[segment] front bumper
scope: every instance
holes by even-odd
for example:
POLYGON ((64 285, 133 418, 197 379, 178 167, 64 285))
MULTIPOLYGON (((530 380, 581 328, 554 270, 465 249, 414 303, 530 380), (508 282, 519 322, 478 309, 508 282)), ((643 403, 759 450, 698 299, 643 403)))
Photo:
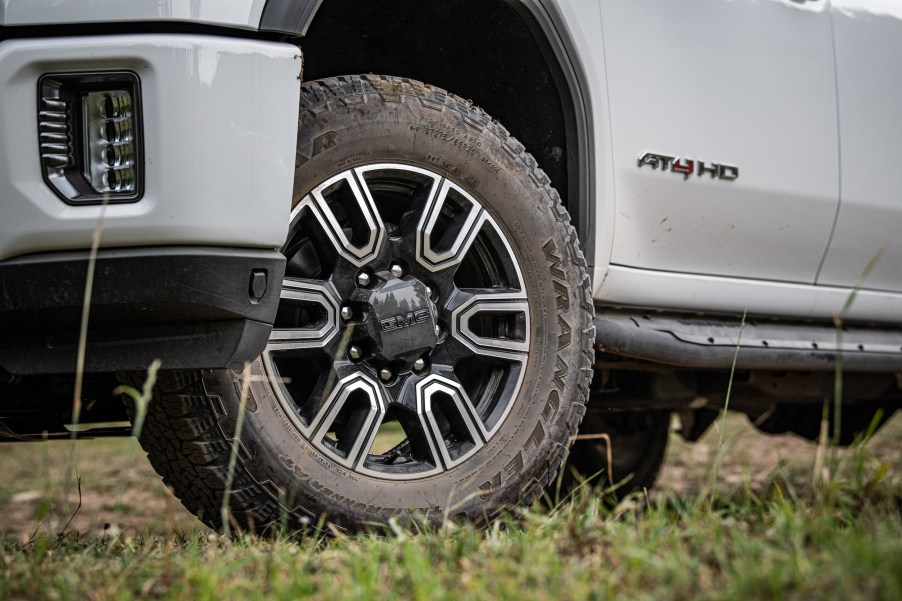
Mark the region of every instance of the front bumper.
POLYGON ((135 247, 157 245, 201 245, 278 249, 287 234, 293 179, 301 61, 298 47, 287 44, 205 35, 163 34, 138 34, 3 40, 0 47, 0 260, 31 253, 87 248, 101 217, 103 247, 135 247), (44 73, 127 71, 138 75, 142 101, 144 194, 140 201, 106 206, 74 206, 64 203, 43 180, 38 131, 38 81, 44 73))
MULTIPOLYGON (((164 369, 239 367, 258 356, 266 345, 277 310, 286 259, 278 251, 192 247, 101 250, 98 254, 92 290, 85 361, 86 372, 103 372, 146 369, 154 359, 160 358, 164 369)), ((44 253, 0 262, 0 368, 14 374, 73 373, 75 366, 88 266, 88 252, 44 253)))

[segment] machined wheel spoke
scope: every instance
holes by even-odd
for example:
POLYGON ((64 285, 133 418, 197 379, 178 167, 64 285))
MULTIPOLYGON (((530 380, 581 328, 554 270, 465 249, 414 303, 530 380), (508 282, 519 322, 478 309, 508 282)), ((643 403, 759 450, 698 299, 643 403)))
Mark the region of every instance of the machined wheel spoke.
POLYGON ((309 210, 319 223, 339 255, 358 267, 362 266, 374 258, 378 253, 385 237, 385 227, 371 194, 364 181, 357 170, 344 172, 329 179, 313 190, 296 205, 291 214, 292 228, 296 225, 303 211, 309 210))
POLYGON ((506 301, 512 299, 526 299, 525 295, 517 288, 504 287, 490 288, 459 288, 455 287, 443 304, 443 309, 447 312, 453 314, 466 305, 468 306, 475 302, 496 299, 500 301, 506 301))
POLYGON ((338 317, 340 306, 339 296, 332 285, 323 281, 291 278, 284 278, 281 291, 280 316, 270 335, 267 352, 316 348, 322 348, 330 342, 339 330, 338 317), (279 323, 282 316, 289 323, 279 323))
POLYGON ((367 452, 371 447, 386 410, 385 402, 379 385, 361 373, 340 380, 313 419, 309 430, 312 440, 332 455, 335 460, 346 467, 351 468, 362 462, 367 452))
POLYGON ((446 269, 461 262, 476 238, 487 216, 481 206, 467 193, 448 180, 442 180, 441 184, 434 190, 427 202, 417 226, 416 245, 417 262, 434 272, 446 269))
POLYGON ((452 311, 451 327, 453 336, 473 352, 482 355, 516 361, 524 361, 529 350, 530 341, 529 305, 526 296, 519 292, 475 293, 452 311))
POLYGON ((422 426, 431 443, 438 451, 446 470, 460 463, 481 447, 487 439, 488 435, 470 400, 461 386, 455 381, 437 375, 433 375, 416 384, 417 412, 422 426))

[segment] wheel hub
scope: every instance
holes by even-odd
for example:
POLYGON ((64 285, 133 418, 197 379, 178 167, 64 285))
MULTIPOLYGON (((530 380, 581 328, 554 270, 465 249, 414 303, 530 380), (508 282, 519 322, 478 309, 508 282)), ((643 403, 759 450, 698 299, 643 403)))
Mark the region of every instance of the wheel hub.
POLYGON ((430 298, 425 284, 411 276, 397 277, 388 271, 375 273, 374 282, 367 288, 360 288, 354 293, 353 302, 363 304, 366 318, 360 326, 370 341, 372 356, 369 362, 378 369, 388 365, 394 373, 411 372, 416 361, 433 350, 439 341, 436 333, 437 317, 437 308, 430 298))

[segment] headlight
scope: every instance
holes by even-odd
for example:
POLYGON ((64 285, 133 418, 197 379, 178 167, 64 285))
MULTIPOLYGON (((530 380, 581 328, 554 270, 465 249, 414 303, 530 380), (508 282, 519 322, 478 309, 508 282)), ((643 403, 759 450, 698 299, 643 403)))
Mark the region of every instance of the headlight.
POLYGON ((105 73, 81 73, 49 74, 42 77, 39 83, 40 103, 38 124, 42 165, 45 179, 65 202, 80 204, 98 204, 107 198, 109 202, 132 202, 140 199, 142 192, 142 155, 140 92, 138 76, 129 72, 109 72, 105 73))

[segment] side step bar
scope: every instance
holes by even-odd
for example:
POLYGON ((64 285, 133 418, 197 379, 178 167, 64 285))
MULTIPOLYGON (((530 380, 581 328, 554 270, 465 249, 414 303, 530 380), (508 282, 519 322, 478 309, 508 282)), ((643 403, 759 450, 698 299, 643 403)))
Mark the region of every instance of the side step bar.
POLYGON ((840 345, 837 328, 827 324, 785 324, 777 322, 747 320, 740 330, 741 320, 695 316, 660 315, 652 313, 599 311, 594 320, 596 331, 596 351, 603 353, 685 368, 730 369, 736 357, 736 368, 787 371, 827 371, 835 369, 840 358, 843 371, 868 372, 902 372, 902 329, 880 329, 850 326, 842 328, 840 345))

